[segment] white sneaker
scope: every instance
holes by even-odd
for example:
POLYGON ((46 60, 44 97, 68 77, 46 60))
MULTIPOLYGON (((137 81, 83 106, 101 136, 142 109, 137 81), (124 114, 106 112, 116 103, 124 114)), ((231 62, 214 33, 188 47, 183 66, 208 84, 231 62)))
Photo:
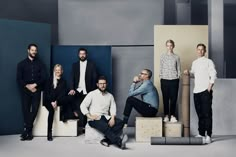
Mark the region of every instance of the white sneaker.
POLYGON ((205 137, 199 134, 194 137, 205 137))
POLYGON ((165 122, 169 122, 169 120, 168 116, 165 116, 163 121, 165 122))
POLYGON ((206 144, 210 144, 212 142, 211 137, 207 135, 205 138, 205 140, 206 144))
POLYGON ((202 138, 202 144, 206 144, 206 137, 199 134, 194 137, 198 138, 202 138))
POLYGON ((173 116, 171 116, 170 122, 175 123, 177 122, 177 119, 173 116))

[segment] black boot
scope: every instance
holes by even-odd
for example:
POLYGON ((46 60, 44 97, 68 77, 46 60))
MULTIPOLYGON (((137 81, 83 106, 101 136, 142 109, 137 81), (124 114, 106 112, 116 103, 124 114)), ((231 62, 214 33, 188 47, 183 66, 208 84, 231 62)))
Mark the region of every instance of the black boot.
POLYGON ((49 141, 53 141, 52 132, 53 131, 49 131, 47 137, 48 142, 49 141))
POLYGON ((25 140, 31 141, 33 138, 32 129, 30 129, 28 133, 27 139, 25 140))
POLYGON ((28 132, 27 132, 26 128, 25 128, 20 137, 22 138, 22 139, 27 137, 28 132))

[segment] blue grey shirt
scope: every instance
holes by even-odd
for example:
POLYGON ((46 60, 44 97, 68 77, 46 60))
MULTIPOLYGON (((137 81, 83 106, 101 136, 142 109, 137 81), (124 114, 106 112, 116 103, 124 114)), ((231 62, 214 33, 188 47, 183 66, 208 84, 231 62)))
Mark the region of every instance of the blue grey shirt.
POLYGON ((144 81, 143 81, 141 85, 136 88, 135 89, 136 85, 134 82, 131 86, 129 92, 129 96, 134 96, 141 95, 142 101, 149 104, 153 107, 157 109, 158 111, 159 103, 159 98, 158 93, 156 88, 150 80, 146 80, 144 81))

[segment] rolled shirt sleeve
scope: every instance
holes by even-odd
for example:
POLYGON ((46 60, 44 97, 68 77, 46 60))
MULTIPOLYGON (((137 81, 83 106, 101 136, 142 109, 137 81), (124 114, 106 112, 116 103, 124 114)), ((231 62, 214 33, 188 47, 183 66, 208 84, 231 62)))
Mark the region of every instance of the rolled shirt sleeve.
POLYGON ((116 104, 113 96, 111 94, 111 102, 110 111, 109 111, 111 116, 116 116, 116 104))
POLYGON ((215 66, 212 60, 209 60, 209 66, 208 70, 210 78, 210 83, 214 84, 215 81, 217 77, 216 75, 217 73, 215 67, 215 66))

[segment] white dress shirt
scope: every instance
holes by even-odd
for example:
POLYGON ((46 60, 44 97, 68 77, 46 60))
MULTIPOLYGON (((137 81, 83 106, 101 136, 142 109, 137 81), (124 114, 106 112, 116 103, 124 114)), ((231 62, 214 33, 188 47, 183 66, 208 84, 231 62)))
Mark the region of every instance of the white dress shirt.
POLYGON ((85 81, 85 76, 87 64, 87 60, 85 61, 80 61, 80 77, 79 84, 77 90, 79 92, 83 91, 83 94, 86 95, 87 93, 85 81))
POLYGON ((83 101, 80 106, 81 111, 84 115, 88 114, 88 113, 92 115, 96 115, 100 116, 103 115, 108 119, 110 119, 111 116, 109 115, 115 116, 116 114, 116 104, 113 95, 108 92, 104 93, 104 96, 103 93, 98 89, 95 90, 90 92, 89 92, 83 101))
POLYGON ((193 92, 195 93, 199 93, 204 91, 207 90, 210 83, 214 84, 216 77, 217 72, 216 72, 214 64, 212 60, 207 58, 203 56, 195 60, 192 64, 191 70, 190 73, 194 75, 195 79, 195 84, 193 92))

